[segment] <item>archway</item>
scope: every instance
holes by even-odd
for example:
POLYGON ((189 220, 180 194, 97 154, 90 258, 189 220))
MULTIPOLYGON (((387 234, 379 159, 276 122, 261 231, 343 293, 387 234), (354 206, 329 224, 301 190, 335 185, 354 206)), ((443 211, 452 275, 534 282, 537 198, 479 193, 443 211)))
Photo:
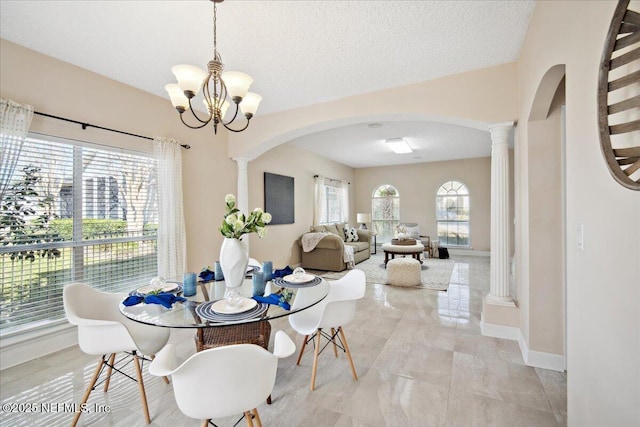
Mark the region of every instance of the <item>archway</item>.
POLYGON ((488 130, 488 123, 479 121, 455 117, 425 114, 414 114, 404 113, 402 114, 378 114, 355 116, 347 116, 336 119, 324 120, 319 120, 310 124, 303 125, 297 128, 289 129, 261 141, 254 141, 254 144, 243 153, 233 157, 238 158, 254 159, 266 152, 280 145, 309 134, 323 131, 338 127, 376 122, 392 122, 413 121, 436 122, 444 123, 486 131, 488 130))

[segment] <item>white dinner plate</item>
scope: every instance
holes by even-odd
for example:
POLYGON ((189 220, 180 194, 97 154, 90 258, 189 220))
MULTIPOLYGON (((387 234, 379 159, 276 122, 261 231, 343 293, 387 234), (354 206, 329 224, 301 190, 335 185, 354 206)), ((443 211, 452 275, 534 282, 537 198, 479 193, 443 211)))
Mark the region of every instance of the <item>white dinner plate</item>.
POLYGON ((211 309, 216 313, 225 314, 233 314, 242 313, 249 310, 253 308, 257 305, 257 301, 253 299, 247 298, 243 298, 239 306, 237 307, 232 307, 228 305, 227 301, 223 299, 216 302, 211 305, 211 309))
POLYGON ((148 294, 155 291, 166 292, 170 292, 174 291, 178 289, 179 285, 175 283, 167 283, 161 288, 157 288, 159 287, 149 285, 143 286, 137 289, 137 293, 142 294, 148 294))
POLYGON ((296 284, 301 284, 310 282, 314 280, 316 276, 309 274, 305 273, 301 278, 297 278, 292 274, 283 277, 284 281, 296 284))

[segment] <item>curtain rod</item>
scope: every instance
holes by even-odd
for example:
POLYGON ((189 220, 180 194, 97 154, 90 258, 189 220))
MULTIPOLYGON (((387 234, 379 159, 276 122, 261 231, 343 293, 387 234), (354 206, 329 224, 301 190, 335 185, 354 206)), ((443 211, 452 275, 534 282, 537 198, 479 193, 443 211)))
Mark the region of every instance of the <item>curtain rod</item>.
MULTIPOLYGON (((329 178, 325 177, 325 179, 329 179, 327 180, 337 182, 342 182, 342 180, 329 178)), ((319 177, 319 175, 315 175, 312 177, 317 178, 319 177)), ((350 185, 350 182, 347 183, 350 185)))
MULTIPOLYGON (((34 114, 69 122, 81 125, 83 130, 85 130, 90 127, 131 136, 149 140, 155 140, 153 138, 141 135, 131 133, 114 129, 104 127, 95 125, 66 118, 45 113, 34 111, 34 114)), ((191 149, 190 145, 186 144, 179 144, 186 149, 191 149)))

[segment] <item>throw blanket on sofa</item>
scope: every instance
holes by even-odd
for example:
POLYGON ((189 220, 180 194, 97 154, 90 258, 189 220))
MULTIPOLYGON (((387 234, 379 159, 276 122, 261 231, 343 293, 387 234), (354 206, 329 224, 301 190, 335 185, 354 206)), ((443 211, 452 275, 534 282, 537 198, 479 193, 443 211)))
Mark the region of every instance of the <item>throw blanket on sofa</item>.
MULTIPOLYGON (((302 246, 304 252, 308 252, 312 251, 323 238, 330 233, 326 232, 321 232, 315 233, 307 233, 303 235, 301 240, 302 246)), ((354 253, 354 249, 350 246, 344 244, 344 249, 343 260, 346 264, 348 269, 354 268, 355 264, 354 253)))
POLYGON ((344 247, 344 257, 343 259, 347 266, 347 269, 353 269, 355 266, 354 252, 354 248, 350 246, 346 245, 344 247))
POLYGON ((309 252, 313 250, 317 245, 325 236, 329 234, 328 232, 318 232, 316 233, 307 233, 302 236, 302 247, 304 252, 309 252))

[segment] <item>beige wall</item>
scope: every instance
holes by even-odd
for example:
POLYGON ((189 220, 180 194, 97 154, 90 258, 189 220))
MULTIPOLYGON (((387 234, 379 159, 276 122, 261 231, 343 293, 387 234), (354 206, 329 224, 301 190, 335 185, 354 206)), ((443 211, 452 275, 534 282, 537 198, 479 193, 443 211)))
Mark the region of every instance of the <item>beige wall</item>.
POLYGON ((400 193, 400 222, 415 222, 419 224, 421 233, 437 238, 435 198, 438 188, 447 181, 456 180, 465 184, 469 188, 471 217, 470 230, 470 240, 472 249, 478 251, 490 251, 490 223, 491 157, 384 167, 362 168, 356 170, 356 211, 361 212, 371 212, 371 199, 373 191, 382 184, 392 184, 400 193))
MULTIPOLYGON (((568 417, 570 426, 637 425, 640 419, 640 363, 640 285, 640 192, 631 191, 621 186, 610 176, 600 151, 596 111, 596 93, 599 64, 608 27, 617 1, 556 1, 537 2, 518 64, 518 93, 520 115, 517 139, 524 149, 518 154, 517 168, 527 171, 529 138, 528 117, 537 89, 546 71, 559 64, 566 64, 566 155, 567 329, 568 417), (578 225, 584 226, 584 251, 576 247, 578 225)), ((519 287, 529 287, 531 301, 544 299, 544 289, 519 277, 519 287)), ((528 200, 526 196, 518 202, 516 218, 526 218, 528 207, 535 200, 528 200)), ((519 189, 527 188, 535 177, 530 173, 519 176, 519 189)), ((518 239, 526 246, 530 237, 521 223, 518 239)), ((640 2, 633 1, 630 8, 640 11, 640 2)), ((628 136, 628 145, 632 144, 632 136, 628 136)))
MULTIPOLYGON (((296 241, 303 234, 309 231, 309 227, 313 224, 314 184, 313 176, 319 174, 329 178, 350 181, 350 205, 355 206, 355 174, 352 168, 318 156, 308 151, 287 144, 283 144, 262 155, 249 163, 250 207, 264 207, 264 172, 294 177, 295 220, 294 224, 271 225, 267 227, 268 232, 267 237, 260 239, 252 233, 250 243, 251 256, 259 260, 272 260, 275 268, 281 268, 287 265, 294 266, 300 263, 300 249, 296 241)), ((355 224, 356 211, 352 209, 350 213, 350 223, 355 224)))

